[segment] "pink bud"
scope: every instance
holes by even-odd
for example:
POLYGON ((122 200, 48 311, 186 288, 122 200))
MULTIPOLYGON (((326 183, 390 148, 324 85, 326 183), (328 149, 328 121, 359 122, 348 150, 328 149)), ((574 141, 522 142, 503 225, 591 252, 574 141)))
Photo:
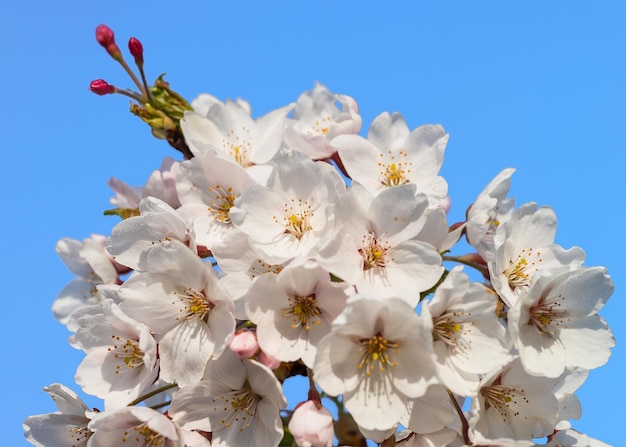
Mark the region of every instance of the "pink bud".
POLYGON ((121 52, 119 48, 115 42, 114 33, 108 26, 101 24, 96 29, 96 39, 106 50, 113 58, 117 59, 121 57, 121 52))
POLYGON ((232 340, 229 345, 230 349, 234 352, 236 356, 242 359, 248 359, 253 357, 258 350, 258 343, 255 335, 253 331, 245 330, 235 334, 232 340))
POLYGON ((106 48, 110 46, 115 44, 114 33, 109 27, 103 24, 99 24, 96 29, 96 39, 102 46, 106 48))
POLYGON ((273 370, 279 367, 281 362, 272 356, 261 350, 257 356, 257 360, 269 368, 273 370))
POLYGON ((330 412, 318 402, 309 400, 298 405, 294 411, 290 420, 288 427, 293 436, 296 443, 299 447, 331 447, 333 444, 334 433, 333 424, 333 418, 330 412))
POLYGON ((128 44, 128 47, 130 52, 133 56, 137 65, 143 65, 143 47, 140 41, 134 37, 130 37, 128 44))
POLYGON ((89 88, 92 92, 98 95, 102 95, 111 94, 115 92, 115 87, 102 79, 98 79, 91 82, 89 88))

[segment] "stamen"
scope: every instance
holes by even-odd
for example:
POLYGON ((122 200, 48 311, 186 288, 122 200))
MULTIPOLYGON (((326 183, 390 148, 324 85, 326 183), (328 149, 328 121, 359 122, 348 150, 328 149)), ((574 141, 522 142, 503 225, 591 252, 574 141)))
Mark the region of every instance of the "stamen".
POLYGON ((112 335, 112 337, 115 341, 120 343, 108 348, 108 351, 115 352, 114 358, 121 361, 121 363, 125 364, 127 368, 123 370, 121 364, 116 365, 115 374, 118 374, 144 365, 144 352, 141 350, 137 341, 128 339, 124 339, 119 336, 112 335))
POLYGON ((304 296, 298 296, 288 297, 289 307, 282 309, 281 314, 283 318, 290 317, 292 318, 292 323, 291 327, 295 329, 303 326, 307 331, 311 329, 311 324, 321 325, 321 320, 319 317, 321 313, 316 301, 315 294, 304 296))
POLYGON ((237 135, 233 129, 227 134, 226 138, 222 140, 222 145, 226 152, 232 156, 238 164, 245 168, 249 167, 253 164, 249 159, 249 153, 252 147, 252 139, 250 135, 250 131, 247 127, 243 126, 240 133, 237 135))
POLYGON ((132 428, 133 432, 126 430, 121 440, 125 444, 128 440, 135 441, 136 445, 151 447, 157 447, 166 445, 167 440, 164 436, 152 430, 145 423, 140 425, 139 425, 132 428))
POLYGON ((566 309, 561 307, 562 303, 565 299, 561 294, 556 297, 545 301, 542 297, 537 304, 530 309, 530 317, 528 323, 535 326, 539 333, 555 338, 559 335, 560 330, 567 327, 567 323, 571 320, 566 309))
POLYGON ((275 216, 273 218, 275 222, 285 227, 284 234, 290 234, 299 240, 301 239, 306 232, 312 229, 310 221, 314 215, 312 205, 308 203, 308 201, 300 199, 291 199, 291 203, 286 203, 284 204, 282 220, 275 216))
POLYGON ((539 267, 542 262, 541 256, 541 252, 537 251, 535 252, 532 247, 527 249, 522 249, 515 259, 510 261, 509 266, 503 273, 508 279, 509 285, 512 290, 514 290, 519 287, 526 288, 530 285, 534 273, 539 270, 539 267))
POLYGON ((384 158, 386 154, 390 160, 389 162, 378 162, 380 179, 380 183, 384 186, 389 187, 410 183, 410 180, 406 176, 411 173, 412 162, 403 160, 408 157, 408 154, 402 150, 398 151, 398 155, 393 154, 390 149, 387 154, 381 153, 379 157, 384 158))
MULTIPOLYGON (((185 288, 182 293, 174 292, 172 293, 178 297, 178 302, 183 304, 179 311, 185 320, 189 320, 192 318, 196 318, 206 322, 210 311, 215 306, 209 300, 204 293, 195 290, 191 288, 185 288)), ((172 301, 172 304, 176 304, 176 301, 172 301)), ((177 317, 178 321, 181 318, 177 317)))
POLYGON ((216 187, 209 187, 209 191, 214 194, 214 198, 209 201, 208 211, 212 213, 215 219, 224 223, 229 223, 231 222, 229 213, 234 204, 236 197, 233 193, 232 187, 227 188, 225 189, 219 185, 214 186, 216 187))
POLYGON ((370 233, 363 237, 362 242, 362 247, 358 249, 358 253, 363 257, 362 271, 366 271, 375 267, 385 267, 387 260, 386 256, 390 246, 387 241, 379 241, 374 234, 370 233))

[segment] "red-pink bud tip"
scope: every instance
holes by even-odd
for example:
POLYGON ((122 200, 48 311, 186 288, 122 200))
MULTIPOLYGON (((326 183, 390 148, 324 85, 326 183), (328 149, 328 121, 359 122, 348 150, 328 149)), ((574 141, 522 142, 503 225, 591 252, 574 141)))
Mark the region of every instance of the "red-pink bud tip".
POLYGON ((89 90, 98 95, 102 95, 111 94, 115 92, 115 87, 102 79, 98 79, 91 82, 89 88, 89 90))
POLYGON ((131 54, 135 59, 135 61, 138 65, 143 63, 143 47, 140 41, 136 37, 131 37, 128 43, 128 47, 131 54))
POLYGON ((107 25, 102 24, 97 26, 96 31, 96 39, 103 47, 108 48, 110 45, 115 44, 114 33, 107 25))
POLYGON ((119 48, 115 42, 114 33, 108 26, 101 24, 96 29, 96 38, 99 43, 105 48, 109 55, 118 60, 122 57, 121 52, 119 48))

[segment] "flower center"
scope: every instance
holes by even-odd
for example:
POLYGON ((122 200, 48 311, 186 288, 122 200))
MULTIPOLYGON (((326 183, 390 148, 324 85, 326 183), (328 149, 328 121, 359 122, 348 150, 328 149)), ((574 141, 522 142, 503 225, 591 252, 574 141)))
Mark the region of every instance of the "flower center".
POLYGON ((251 166, 252 164, 249 159, 249 152, 251 151, 252 143, 252 139, 250 135, 250 131, 247 127, 243 126, 240 134, 236 133, 233 129, 227 134, 226 138, 222 140, 222 145, 225 151, 234 158, 236 162, 245 168, 251 166))
POLYGON ((234 204, 236 197, 233 193, 232 187, 225 189, 218 185, 214 187, 209 187, 209 191, 214 194, 214 198, 209 201, 208 211, 212 213, 215 219, 224 223, 229 223, 231 222, 229 213, 234 204))
POLYGON ((385 373, 386 369, 386 365, 392 366, 396 366, 397 362, 393 361, 390 354, 397 354, 399 345, 397 342, 389 341, 379 333, 368 339, 359 339, 360 346, 359 350, 360 360, 358 366, 359 370, 363 370, 368 378, 374 372, 377 368, 380 373, 385 373))
POLYGON ((560 295, 554 298, 548 300, 540 299, 539 302, 530 309, 530 313, 529 324, 534 325, 541 334, 553 337, 558 336, 560 329, 567 327, 567 323, 572 320, 568 316, 567 310, 561 307, 564 297, 560 295))
POLYGON ((306 232, 312 229, 310 221, 314 214, 312 207, 306 200, 298 199, 291 199, 291 203, 284 203, 282 223, 275 215, 274 218, 275 222, 284 226, 285 228, 284 234, 289 234, 299 240, 301 239, 306 232))
POLYGON ((375 267, 385 267, 387 262, 386 255, 390 247, 388 241, 379 241, 374 234, 370 233, 363 237, 362 242, 362 247, 358 249, 359 254, 363 257, 362 271, 366 271, 375 267))
POLYGON ((253 278, 260 275, 267 273, 271 273, 278 274, 282 270, 283 266, 278 264, 270 264, 266 262, 261 259, 258 259, 254 261, 249 270, 249 275, 253 278))
POLYGON ((386 154, 389 158, 389 162, 382 161, 378 162, 380 179, 381 185, 388 187, 396 186, 410 183, 410 180, 406 176, 411 173, 412 162, 404 160, 409 156, 406 152, 400 150, 397 156, 389 150, 387 154, 381 153, 379 157, 384 158, 386 154))
POLYGON ((258 403, 262 398, 249 389, 249 385, 245 384, 244 389, 227 392, 221 395, 217 398, 212 399, 212 403, 224 405, 222 408, 214 407, 213 410, 217 412, 223 411, 225 414, 220 423, 226 427, 237 426, 240 432, 249 427, 255 416, 258 403))
POLYGON ((129 441, 135 441, 135 445, 140 446, 153 447, 164 446, 167 440, 164 436, 154 431, 147 426, 147 424, 142 424, 132 428, 133 431, 126 430, 121 440, 124 444, 129 441))
POLYGON ((468 349, 469 347, 463 336, 471 332, 471 326, 475 322, 462 319, 462 317, 472 315, 468 311, 468 313, 456 311, 448 311, 438 317, 433 318, 433 338, 436 340, 441 340, 449 347, 454 349, 459 348, 464 349, 468 349), (464 323, 470 323, 467 325, 464 323))
POLYGON ((296 296, 288 298, 289 303, 289 307, 282 309, 281 312, 283 318, 290 317, 292 318, 292 323, 291 327, 295 329, 303 326, 307 330, 311 329, 311 324, 321 325, 321 321, 320 317, 321 313, 314 294, 305 296, 296 296))
POLYGON ((541 256, 541 252, 535 251, 532 247, 527 249, 522 249, 515 259, 510 261, 509 266, 503 273, 508 279, 509 285, 512 290, 514 290, 519 287, 526 288, 530 285, 534 272, 538 271, 540 265, 542 261, 541 256))
POLYGON ((489 386, 483 387, 480 391, 485 400, 485 409, 494 408, 505 423, 510 422, 510 416, 520 416, 519 405, 530 404, 524 393, 524 390, 506 386, 499 384, 494 384, 489 386))
MULTIPOLYGON (((114 352, 114 359, 119 360, 125 364, 127 368, 126 370, 133 369, 144 365, 144 359, 143 361, 144 354, 142 350, 140 349, 137 341, 128 339, 124 339, 113 334, 112 337, 115 341, 113 347, 109 347, 107 351, 114 352)), ((117 364, 115 370, 115 374, 118 374, 124 371, 121 364, 117 364)))
MULTIPOLYGON (((207 298, 204 292, 197 291, 192 288, 185 288, 181 293, 173 292, 173 294, 178 296, 179 301, 182 305, 179 311, 183 316, 182 318, 187 321, 196 318, 203 321, 207 321, 208 315, 210 311, 214 306, 207 298)), ((177 303, 174 300, 172 304, 177 303)), ((181 318, 177 317, 178 321, 181 318)))
POLYGON ((71 426, 69 429, 70 434, 73 444, 73 446, 86 443, 85 439, 89 439, 94 433, 85 426, 71 426))
POLYGON ((308 136, 314 136, 327 135, 329 131, 329 127, 331 119, 331 116, 327 116, 320 119, 321 120, 316 120, 310 130, 306 131, 308 136))

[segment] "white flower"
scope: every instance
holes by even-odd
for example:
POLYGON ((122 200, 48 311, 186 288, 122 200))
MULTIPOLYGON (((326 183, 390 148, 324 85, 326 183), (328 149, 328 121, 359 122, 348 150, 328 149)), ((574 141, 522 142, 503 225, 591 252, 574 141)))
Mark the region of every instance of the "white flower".
POLYGON ((430 385, 437 382, 432 351, 432 337, 423 319, 413 312, 413 308, 400 299, 391 298, 383 300, 354 296, 349 300, 346 309, 334 320, 331 333, 321 340, 315 360, 314 379, 324 392, 335 396, 343 393, 343 403, 360 426, 368 430, 386 430, 394 426, 405 412, 407 399, 423 396, 430 385))
POLYGON ((59 412, 55 413, 30 416, 26 418, 23 424, 26 439, 31 443, 39 447, 64 447, 68 446, 79 447, 86 447, 92 433, 87 427, 92 413, 87 406, 73 391, 61 384, 52 384, 43 389, 50 395, 56 404, 59 412))
POLYGON ((121 409, 99 413, 90 421, 89 428, 94 432, 88 447, 109 447, 114 446, 137 447, 155 446, 164 447, 208 447, 212 444, 198 433, 181 428, 166 416, 148 407, 126 407, 121 409))
POLYGON ((557 421, 558 403, 556 398, 551 391, 559 379, 532 376, 525 372, 518 358, 510 363, 489 373, 482 378, 478 395, 472 402, 469 421, 470 429, 470 436, 474 439, 488 439, 507 438, 517 440, 530 440, 536 437, 543 437, 552 433, 557 421))
POLYGON ((528 290, 538 272, 567 267, 572 270, 578 268, 584 260, 584 252, 578 247, 567 250, 553 243, 556 230, 556 217, 553 210, 547 207, 537 208, 536 203, 527 203, 519 208, 510 219, 498 227, 494 239, 495 259, 488 264, 492 285, 504 302, 509 306, 513 306, 520 294, 528 290))
POLYGON ((149 250, 160 245, 169 244, 171 240, 175 239, 189 246, 192 251, 196 251, 195 233, 192 227, 169 205, 158 198, 146 197, 139 204, 140 215, 127 218, 113 227, 111 237, 107 239, 106 248, 116 261, 137 271, 146 271, 146 257, 149 250))
POLYGON ((332 447, 334 435, 333 422, 333 417, 331 413, 317 401, 309 400, 296 406, 288 425, 289 431, 293 436, 298 447, 332 447))
POLYGON ((170 244, 156 247, 148 252, 146 262, 148 273, 134 273, 121 287, 119 293, 122 300, 120 307, 124 313, 147 325, 154 334, 159 344, 161 377, 168 382, 176 382, 182 386, 199 380, 210 358, 219 356, 229 343, 234 333, 235 321, 232 311, 232 301, 219 284, 216 273, 209 265, 205 264, 187 247, 177 240, 172 240, 170 244))
POLYGON ((313 261, 288 265, 277 275, 261 275, 254 280, 250 289, 243 299, 246 304, 246 312, 251 321, 257 324, 257 336, 260 348, 280 361, 295 361, 301 358, 305 365, 312 368, 319 341, 329 332, 331 323, 344 308, 347 297, 344 284, 330 282, 330 275, 313 261))
POLYGON ((426 219, 427 198, 423 195, 414 196, 414 185, 407 185, 386 190, 374 197, 358 184, 354 182, 348 191, 335 207, 335 233, 320 250, 317 260, 324 268, 345 281, 357 287, 358 292, 383 297, 398 296, 413 306, 417 305, 420 293, 435 284, 443 272, 440 254, 429 244, 411 239, 422 229, 426 219))
POLYGON ((467 212, 467 224, 466 235, 468 241, 486 261, 491 261, 494 257, 493 237, 499 225, 507 220, 512 215, 514 207, 514 198, 505 198, 510 188, 511 182, 510 178, 515 171, 513 168, 507 168, 500 172, 485 188, 478 196, 467 212))
POLYGON ((423 125, 410 132, 402 115, 394 111, 393 115, 383 113, 374 119, 369 129, 367 140, 357 135, 340 135, 331 141, 331 145, 338 148, 340 157, 350 177, 364 186, 373 195, 387 188, 410 183, 416 185, 416 193, 423 193, 428 196, 431 207, 436 206, 438 202, 447 197, 447 183, 438 174, 441 167, 448 136, 440 125, 423 125))
POLYGON ((508 313, 509 331, 518 350, 522 364, 530 374, 552 377, 559 377, 566 368, 580 367, 586 369, 593 369, 605 364, 611 354, 610 349, 616 344, 613 336, 605 321, 597 313, 605 304, 613 292, 614 285, 603 267, 581 268, 572 272, 566 270, 550 275, 544 275, 532 284, 528 293, 522 295, 508 313))
POLYGON ((52 307, 55 318, 63 324, 67 324, 72 313, 83 306, 100 303, 103 299, 96 286, 103 284, 116 284, 118 280, 118 274, 115 264, 105 249, 105 236, 93 235, 81 241, 69 238, 60 239, 55 248, 57 253, 68 267, 77 277, 60 291, 52 307))
POLYGON ((471 282, 461 268, 453 268, 430 301, 425 300, 422 304, 422 316, 432 319, 432 328, 438 371, 443 383, 452 391, 463 396, 476 395, 479 383, 479 374, 485 374, 510 360, 509 348, 510 342, 505 328, 500 322, 495 312, 497 298, 486 290, 482 284, 471 282))
POLYGON ((361 128, 362 120, 358 112, 358 106, 355 100, 349 96, 332 94, 324 85, 317 83, 313 90, 303 93, 296 102, 293 112, 292 119, 287 120, 287 126, 285 130, 285 140, 289 147, 300 150, 306 153, 313 159, 321 159, 330 157, 337 150, 329 143, 333 138, 342 134, 357 134, 361 128))
POLYGON ((296 257, 315 257, 320 241, 332 225, 331 206, 345 190, 345 184, 334 168, 323 162, 314 162, 300 152, 283 150, 279 152, 273 161, 274 171, 268 181, 267 186, 254 185, 246 189, 230 211, 231 220, 238 228, 249 237, 251 246, 263 254, 263 259, 274 264, 285 262, 296 257))
POLYGON ((101 304, 84 308, 74 312, 67 328, 76 332, 69 340, 70 344, 88 353, 77 369, 76 383, 83 387, 83 391, 104 399, 107 409, 123 407, 136 398, 158 378, 157 345, 147 326, 133 320, 122 313, 112 301, 107 300, 101 304))
MULTIPOLYGON (((217 154, 209 152, 181 163, 177 180, 177 190, 183 206, 176 211, 193 223, 199 243, 213 249, 214 245, 221 243, 227 237, 229 232, 238 231, 231 222, 230 211, 235 201, 245 189, 256 183, 240 165, 217 154)), ((239 236, 245 240, 245 235, 239 236)))
POLYGON ((186 428, 213 432, 212 445, 227 447, 239 446, 252 447, 270 447, 278 445, 283 435, 283 430, 279 412, 287 403, 282 392, 282 387, 270 369, 253 360, 240 360, 230 350, 226 350, 220 358, 209 363, 204 380, 180 389, 173 397, 171 406, 168 412, 175 422, 186 428))
POLYGON ((254 178, 264 184, 263 178, 267 178, 268 170, 259 168, 254 166, 267 164, 279 149, 282 141, 286 116, 294 106, 292 105, 277 109, 256 120, 252 119, 249 108, 229 100, 225 104, 218 102, 211 106, 204 116, 194 112, 186 112, 184 117, 180 122, 187 143, 195 156, 201 156, 207 152, 217 151, 225 155, 248 170, 254 178))

